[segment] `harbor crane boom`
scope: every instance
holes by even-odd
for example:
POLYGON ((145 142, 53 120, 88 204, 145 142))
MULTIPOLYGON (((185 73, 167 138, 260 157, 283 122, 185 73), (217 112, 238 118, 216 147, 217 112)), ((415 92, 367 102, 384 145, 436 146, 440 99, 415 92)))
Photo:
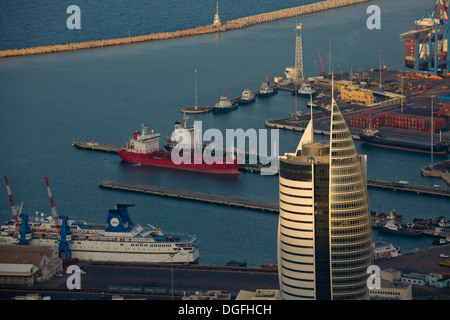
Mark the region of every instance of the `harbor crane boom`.
POLYGON ((22 203, 20 207, 15 205, 14 200, 6 175, 5 174, 4 179, 5 181, 10 203, 14 221, 15 227, 18 233, 19 232, 20 232, 21 225, 19 219, 20 214, 21 214, 23 203, 22 203))
POLYGON ((53 197, 48 181, 47 177, 45 177, 46 184, 49 198, 51 205, 52 211, 52 215, 55 222, 55 226, 60 232, 61 225, 59 221, 59 219, 56 207, 54 201, 53 197))
POLYGON ((413 68, 416 72, 436 75, 450 72, 450 52, 449 48, 450 40, 450 28, 447 11, 448 10, 449 0, 436 0, 432 10, 427 11, 421 19, 415 21, 413 29, 404 33, 400 34, 400 41, 406 41, 406 50, 405 65, 409 68, 413 68), (438 17, 434 15, 439 11, 438 17))
POLYGON ((321 76, 326 74, 326 72, 325 72, 322 60, 320 53, 320 50, 318 50, 319 57, 322 69, 322 73, 320 74, 321 76))

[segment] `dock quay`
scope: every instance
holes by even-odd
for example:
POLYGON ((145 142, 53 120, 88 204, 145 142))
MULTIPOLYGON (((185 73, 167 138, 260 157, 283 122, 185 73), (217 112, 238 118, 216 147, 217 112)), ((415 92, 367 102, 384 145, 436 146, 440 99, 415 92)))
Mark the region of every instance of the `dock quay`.
POLYGON ((430 195, 435 196, 450 197, 450 189, 440 187, 435 187, 419 185, 414 185, 407 182, 395 182, 378 180, 372 179, 368 179, 367 182, 368 187, 398 191, 413 192, 411 193, 430 195))
POLYGON ((174 189, 155 186, 118 181, 99 181, 99 187, 103 188, 148 194, 181 199, 197 201, 235 207, 278 213, 279 207, 279 203, 272 203, 250 200, 233 197, 204 193, 187 190, 174 189))
POLYGON ((151 41, 173 39, 181 37, 200 35, 227 31, 245 28, 257 24, 279 20, 319 12, 361 3, 369 2, 373 0, 327 0, 319 2, 256 15, 240 18, 233 20, 227 21, 218 26, 210 25, 200 26, 184 30, 169 32, 151 33, 153 34, 126 37, 113 39, 107 39, 65 44, 42 46, 28 48, 0 50, 0 58, 18 56, 53 53, 105 47, 130 44, 151 41))
POLYGON ((101 144, 96 141, 82 142, 75 142, 75 140, 72 144, 73 146, 78 148, 81 149, 86 149, 96 151, 109 152, 113 153, 117 153, 120 151, 121 147, 112 145, 105 144, 101 144))
POLYGON ((450 161, 448 160, 447 160, 433 165, 431 169, 431 165, 427 166, 421 168, 421 174, 426 177, 431 177, 440 178, 449 185, 450 185, 450 171, 449 173, 450 165, 450 161))
MULTIPOLYGON (((99 182, 99 187, 108 189, 142 193, 180 199, 189 200, 221 205, 278 213, 280 204, 267 202, 250 200, 234 197, 198 192, 189 190, 185 190, 161 187, 150 185, 119 181, 112 181, 108 180, 99 182)), ((371 180, 368 180, 368 187, 373 187, 383 189, 413 192, 419 194, 424 194, 436 196, 443 196, 450 197, 450 190, 442 188, 438 189, 431 187, 376 180, 371 180)))
MULTIPOLYGON (((383 137, 399 140, 412 141, 420 143, 430 143, 430 130, 415 129, 407 124, 412 122, 413 117, 429 117, 431 113, 431 97, 434 96, 434 108, 435 112, 449 104, 442 96, 447 93, 450 79, 448 75, 444 76, 440 79, 430 78, 412 78, 416 73, 397 70, 385 69, 382 74, 384 80, 382 90, 375 81, 365 85, 365 90, 371 90, 376 98, 375 104, 366 105, 340 99, 338 91, 335 87, 335 98, 352 135, 353 139, 360 140, 359 135, 368 124, 369 120, 374 123, 376 117, 380 118, 380 114, 393 115, 405 114, 405 118, 394 123, 377 122, 373 129, 377 129, 383 137), (355 119, 365 119, 358 123, 355 119), (401 83, 406 87, 400 89, 401 83), (425 85, 428 89, 418 89, 424 87, 425 85)), ((329 135, 330 119, 331 91, 329 75, 323 79, 316 77, 314 81, 316 89, 322 90, 323 96, 315 102, 316 106, 313 111, 314 134, 329 135)), ((309 111, 296 115, 292 109, 292 114, 287 117, 275 119, 268 119, 264 122, 266 127, 303 132, 312 117, 309 111)), ((444 129, 434 132, 433 141, 450 142, 450 131, 444 129)), ((341 85, 348 83, 355 77, 355 73, 343 73, 338 76, 342 81, 341 85)), ((278 89, 290 92, 296 87, 291 84, 278 84, 278 89)))

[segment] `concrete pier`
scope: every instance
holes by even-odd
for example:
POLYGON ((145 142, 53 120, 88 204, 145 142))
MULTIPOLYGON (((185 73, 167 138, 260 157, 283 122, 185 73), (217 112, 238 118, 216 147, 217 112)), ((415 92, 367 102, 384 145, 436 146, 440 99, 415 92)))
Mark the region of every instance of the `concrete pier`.
POLYGON ((95 141, 83 142, 75 142, 75 140, 72 144, 73 146, 78 148, 81 149, 85 149, 89 150, 98 151, 108 152, 117 153, 120 151, 121 147, 112 145, 102 144, 95 141))
POLYGON ((155 186, 119 181, 99 181, 99 187, 118 190, 156 195, 167 197, 211 203, 228 206, 238 207, 263 211, 274 212, 278 213, 278 203, 272 203, 249 200, 233 197, 204 193, 187 190, 174 189, 155 186))
MULTIPOLYGON (((110 189, 156 195, 178 199, 190 200, 213 204, 263 211, 275 213, 279 213, 279 204, 267 202, 250 200, 234 197, 198 192, 187 190, 175 189, 135 183, 119 181, 100 181, 98 187, 110 189)), ((368 182, 368 187, 399 191, 403 191, 436 196, 450 197, 450 189, 436 189, 432 187, 422 186, 370 179, 368 182)))

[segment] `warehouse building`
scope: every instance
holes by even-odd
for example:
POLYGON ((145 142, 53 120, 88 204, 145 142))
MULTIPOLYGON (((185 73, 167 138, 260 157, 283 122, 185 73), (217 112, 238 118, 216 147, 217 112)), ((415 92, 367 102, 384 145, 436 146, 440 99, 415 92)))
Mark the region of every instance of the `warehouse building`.
POLYGON ((63 270, 63 264, 62 260, 58 255, 58 250, 45 246, 0 245, 0 285, 20 285, 31 286, 36 282, 47 281, 63 270))

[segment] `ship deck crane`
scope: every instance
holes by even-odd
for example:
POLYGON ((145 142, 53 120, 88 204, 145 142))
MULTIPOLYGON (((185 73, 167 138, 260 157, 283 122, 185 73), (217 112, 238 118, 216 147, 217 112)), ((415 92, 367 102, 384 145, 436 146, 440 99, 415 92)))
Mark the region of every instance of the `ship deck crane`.
POLYGON ((412 58, 410 61, 406 60, 405 63, 407 67, 414 68, 418 73, 422 73, 438 75, 446 72, 450 72, 450 52, 449 48, 450 38, 450 30, 447 12, 449 3, 449 0, 436 0, 432 10, 427 11, 421 19, 415 21, 415 27, 410 31, 400 34, 400 40, 407 41, 407 45, 413 45, 412 52, 412 58), (435 13, 439 11, 439 16, 435 17, 435 13))

